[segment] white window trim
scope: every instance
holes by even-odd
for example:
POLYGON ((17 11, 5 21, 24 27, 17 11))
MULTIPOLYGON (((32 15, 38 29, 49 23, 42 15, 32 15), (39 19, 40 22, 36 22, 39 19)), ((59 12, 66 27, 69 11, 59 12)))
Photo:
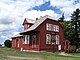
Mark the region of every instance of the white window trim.
POLYGON ((46 30, 51 31, 59 32, 59 26, 58 25, 54 25, 52 24, 46 23, 46 30))
POLYGON ((52 29, 52 24, 46 23, 46 30, 47 30, 51 31, 52 29))
POLYGON ((53 25, 53 31, 58 32, 59 32, 59 26, 57 25, 53 25))
POLYGON ((50 34, 46 34, 46 44, 48 44, 52 43, 51 42, 51 35, 50 34), (48 39, 49 39, 49 43, 48 43, 48 39))
POLYGON ((30 35, 25 35, 24 38, 24 44, 29 44, 30 42, 30 35), (27 41, 27 39, 28 39, 28 40, 27 41))
POLYGON ((59 45, 60 43, 60 39, 59 35, 56 35, 56 39, 54 40, 56 40, 56 44, 59 45))

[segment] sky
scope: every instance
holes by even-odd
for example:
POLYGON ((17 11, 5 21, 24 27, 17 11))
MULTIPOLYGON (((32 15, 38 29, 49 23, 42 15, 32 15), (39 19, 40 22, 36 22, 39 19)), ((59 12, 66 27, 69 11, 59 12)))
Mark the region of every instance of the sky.
POLYGON ((78 8, 80 8, 80 0, 0 0, 0 44, 3 44, 5 40, 10 39, 11 39, 12 36, 22 31, 23 31, 23 27, 22 25, 24 18, 27 18, 35 20, 36 18, 40 18, 40 16, 43 16, 48 15, 52 17, 57 20, 58 18, 59 20, 59 16, 60 18, 63 13, 64 13, 65 18, 66 20, 70 20, 70 17, 73 12, 74 11, 78 8))

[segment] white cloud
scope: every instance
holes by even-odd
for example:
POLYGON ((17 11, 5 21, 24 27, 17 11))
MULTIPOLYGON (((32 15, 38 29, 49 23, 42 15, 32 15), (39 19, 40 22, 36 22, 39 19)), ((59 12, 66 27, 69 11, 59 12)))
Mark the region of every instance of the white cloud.
MULTIPOLYGON (((4 37, 4 39, 11 38, 11 37, 14 33, 15 31, 16 33, 21 26, 22 24, 22 18, 24 13, 30 9, 32 9, 32 7, 38 6, 45 3, 45 2, 49 0, 0 0, 0 34, 1 32, 0 36, 1 36, 0 40, 2 40, 4 37)), ((0 42, 1 42, 2 41, 0 41, 0 42)))
POLYGON ((56 13, 52 10, 40 11, 35 10, 32 10, 30 11, 25 12, 24 16, 23 14, 23 18, 35 19, 34 20, 37 18, 40 18, 40 16, 44 16, 47 15, 51 16, 55 19, 59 19, 58 18, 60 15, 56 13))
MULTIPOLYGON (((26 17, 32 19, 40 18, 40 16, 49 15, 53 17, 54 19, 58 19, 60 16, 60 15, 56 13, 52 10, 40 11, 35 10, 27 11, 29 10, 36 6, 39 6, 43 4, 48 1, 50 1, 50 4, 51 6, 59 8, 61 11, 65 13, 66 19, 69 19, 70 14, 71 16, 72 10, 73 12, 76 8, 80 8, 80 2, 76 4, 74 1, 76 0, 0 0, 0 34, 1 32, 0 36, 1 38, 0 39, 2 40, 2 38, 5 38, 5 39, 9 38, 14 34, 16 34, 14 33, 19 31, 17 30, 21 27, 22 21, 22 19, 26 17)), ((0 41, 1 43, 2 41, 0 41)))
POLYGON ((50 0, 51 6, 58 8, 59 8, 62 12, 63 13, 65 14, 65 18, 68 19, 70 19, 70 17, 73 12, 73 10, 74 12, 76 8, 80 8, 80 4, 79 0, 55 0, 50 0), (78 2, 76 3, 75 1, 76 1, 78 2))
POLYGON ((50 0, 51 5, 54 6, 59 7, 57 8, 67 7, 73 4, 74 1, 70 0, 50 0))

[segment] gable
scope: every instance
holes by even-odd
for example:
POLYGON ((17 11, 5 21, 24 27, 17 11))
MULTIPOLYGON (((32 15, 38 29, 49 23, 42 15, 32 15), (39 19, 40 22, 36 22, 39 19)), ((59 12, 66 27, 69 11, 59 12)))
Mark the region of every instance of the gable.
POLYGON ((23 24, 23 25, 27 24, 27 21, 25 17, 23 24))
POLYGON ((44 30, 42 29, 46 30, 46 25, 48 24, 56 26, 60 26, 60 23, 57 21, 47 18, 47 19, 36 28, 36 30, 40 31, 41 29, 44 30))
POLYGON ((34 24, 36 20, 32 20, 32 19, 25 18, 23 22, 23 25, 28 24, 26 23, 33 24, 34 24))
MULTIPOLYGON (((48 18, 48 19, 55 20, 53 18, 47 15, 45 16, 44 16, 37 20, 34 24, 35 25, 33 25, 28 29, 22 32, 20 33, 22 33, 34 30, 41 24, 48 18)), ((55 21, 57 22, 56 19, 55 21)))

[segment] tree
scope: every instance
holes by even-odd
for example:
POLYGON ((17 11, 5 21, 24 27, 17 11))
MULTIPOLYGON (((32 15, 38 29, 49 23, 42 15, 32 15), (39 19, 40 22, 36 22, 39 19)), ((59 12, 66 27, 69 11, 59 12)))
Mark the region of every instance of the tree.
POLYGON ((72 30, 70 26, 70 21, 68 21, 64 20, 64 14, 62 14, 62 15, 59 19, 58 21, 61 23, 64 33, 65 38, 71 38, 71 37, 73 34, 72 30))
POLYGON ((60 17, 58 21, 61 22, 65 21, 64 20, 64 14, 63 12, 62 17, 60 17))
POLYGON ((71 38, 73 34, 73 32, 70 26, 70 21, 64 21, 63 23, 62 21, 62 25, 64 32, 65 39, 66 38, 71 38))
POLYGON ((11 40, 6 40, 4 43, 5 46, 9 48, 11 48, 12 42, 11 40))
POLYGON ((73 31, 73 36, 72 34, 71 43, 72 41, 75 45, 76 44, 77 49, 79 46, 79 39, 80 27, 80 10, 78 9, 75 10, 77 11, 74 11, 71 17, 71 27, 73 31))

